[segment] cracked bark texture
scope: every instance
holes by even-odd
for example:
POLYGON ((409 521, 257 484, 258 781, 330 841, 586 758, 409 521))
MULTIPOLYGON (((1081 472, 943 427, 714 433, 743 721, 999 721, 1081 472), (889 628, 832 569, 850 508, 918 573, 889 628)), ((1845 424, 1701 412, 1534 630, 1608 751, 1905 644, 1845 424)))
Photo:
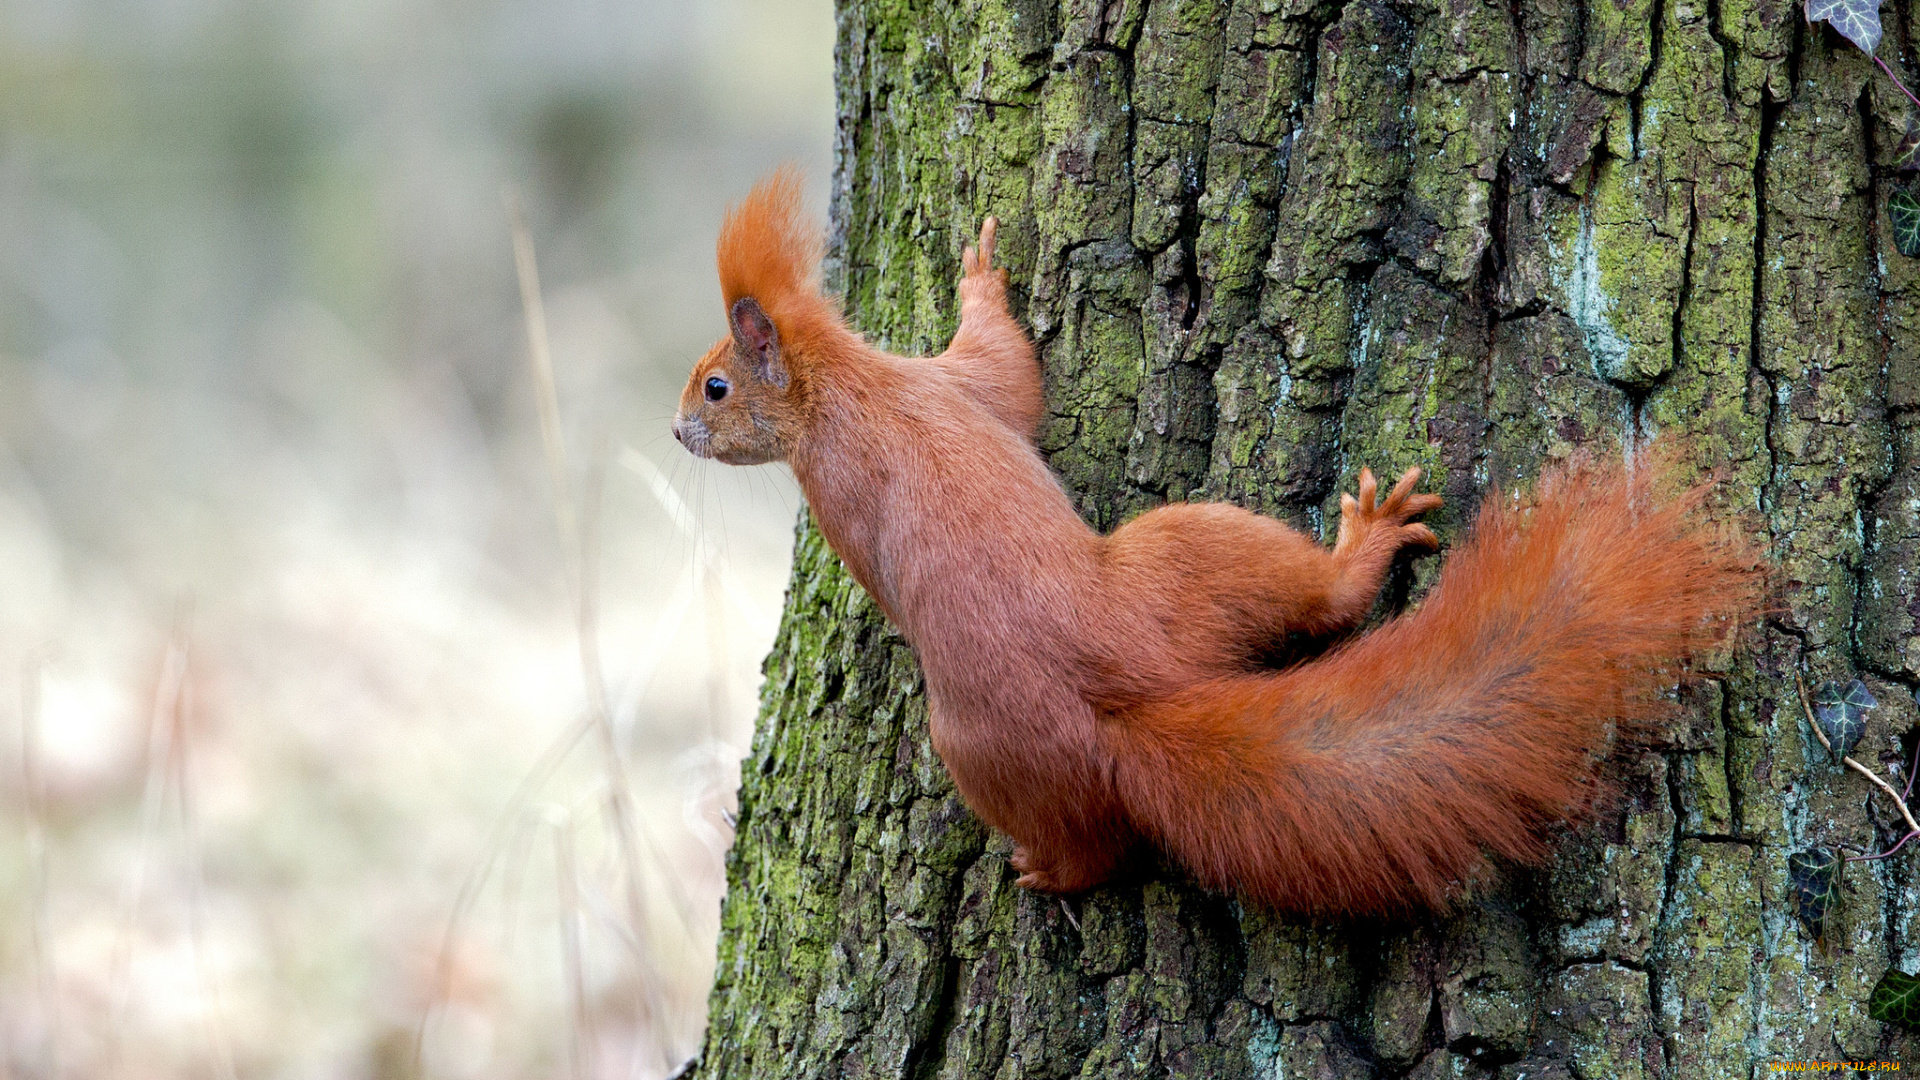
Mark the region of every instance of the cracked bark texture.
MULTIPOLYGON (((1088 520, 1101 529, 1168 499, 1230 499, 1325 535, 1362 464, 1389 475, 1419 464, 1450 503, 1433 525, 1453 540, 1489 489, 1522 484, 1572 448, 1678 434, 1694 474, 1721 476, 1717 510, 1762 533, 1781 566, 1781 609, 1769 626, 1692 692, 1669 740, 1621 755, 1619 800, 1595 825, 1564 836, 1549 867, 1511 870, 1451 915, 1424 924, 1287 920, 1190 887, 1175 874, 1104 888, 1071 905, 1014 888, 1006 843, 968 815, 931 750, 914 658, 805 522, 741 800, 702 1077, 1609 1077, 1754 1074, 1770 1060, 1900 1059, 1920 1044, 1866 1017, 1868 989, 1888 966, 1920 967, 1920 887, 1908 856, 1852 867, 1843 910, 1822 948, 1792 918, 1785 857, 1806 844, 1884 845, 1899 834, 1887 808, 1824 757, 1793 702, 1791 674, 1865 678, 1882 701, 1857 757, 1898 759, 1920 668, 1920 264, 1894 252, 1885 210, 1903 105, 1863 56, 1780 0, 841 0, 838 21, 839 138, 829 275, 858 327, 897 352, 937 351, 953 330, 958 251, 989 213, 1045 363, 1049 411, 1039 442, 1088 520)), ((1894 2, 1882 54, 1911 76, 1911 8, 1894 2)), ((1445 557, 1398 571, 1389 600, 1416 599, 1445 557)))

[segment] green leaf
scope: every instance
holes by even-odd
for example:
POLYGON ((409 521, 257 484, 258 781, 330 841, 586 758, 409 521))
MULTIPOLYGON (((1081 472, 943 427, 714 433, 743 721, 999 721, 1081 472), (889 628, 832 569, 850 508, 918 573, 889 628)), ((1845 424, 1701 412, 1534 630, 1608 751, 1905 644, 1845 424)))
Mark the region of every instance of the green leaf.
POLYGON ((1827 936, 1828 918, 1839 904, 1840 873, 1843 863, 1838 853, 1831 849, 1815 847, 1794 852, 1787 859, 1790 890, 1796 915, 1815 939, 1824 942, 1827 936))
POLYGON ((1888 216, 1892 227, 1895 246, 1901 254, 1910 257, 1920 256, 1920 200, 1909 189, 1901 188, 1893 191, 1888 200, 1888 216))
POLYGON ((1920 1032, 1920 978, 1890 968, 1881 978, 1872 991, 1868 1005, 1869 1016, 1875 1020, 1920 1032))
POLYGON ((1850 682, 1844 689, 1842 699, 1846 704, 1863 709, 1871 709, 1877 707, 1877 701, 1863 681, 1856 679, 1850 682))
POLYGON ((1856 679, 1846 684, 1827 682, 1820 687, 1814 698, 1814 717, 1830 743, 1836 760, 1851 753, 1864 731, 1866 710, 1877 707, 1877 702, 1864 683, 1856 679))
POLYGON ((1893 164, 1897 170, 1906 171, 1920 169, 1920 115, 1909 111, 1904 134, 1893 151, 1893 164))
POLYGON ((1828 21, 1842 35, 1871 57, 1883 33, 1879 13, 1880 0, 1808 0, 1807 17, 1810 22, 1828 21))

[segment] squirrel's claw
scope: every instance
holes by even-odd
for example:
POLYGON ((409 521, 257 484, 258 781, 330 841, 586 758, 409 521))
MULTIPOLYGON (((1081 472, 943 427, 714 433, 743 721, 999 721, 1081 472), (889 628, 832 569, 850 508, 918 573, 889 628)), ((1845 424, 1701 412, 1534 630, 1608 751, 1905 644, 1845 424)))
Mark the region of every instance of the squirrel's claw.
POLYGON ((1403 509, 1403 513, 1406 518, 1412 518, 1444 506, 1444 500, 1441 496, 1430 494, 1423 494, 1408 498, 1403 509))
POLYGON ((1395 524, 1403 524, 1428 511, 1444 506, 1444 499, 1438 495, 1428 494, 1414 494, 1414 488, 1424 473, 1418 466, 1405 471, 1383 501, 1378 505, 1376 515, 1395 524))
POLYGON ((1427 525, 1415 523, 1401 526, 1401 533, 1405 542, 1405 546, 1423 548, 1430 551, 1439 549, 1439 542, 1437 537, 1427 525))
POLYGON ((1422 475, 1422 470, 1416 466, 1405 471, 1390 492, 1382 508, 1382 512, 1391 512, 1400 508, 1405 502, 1422 475))

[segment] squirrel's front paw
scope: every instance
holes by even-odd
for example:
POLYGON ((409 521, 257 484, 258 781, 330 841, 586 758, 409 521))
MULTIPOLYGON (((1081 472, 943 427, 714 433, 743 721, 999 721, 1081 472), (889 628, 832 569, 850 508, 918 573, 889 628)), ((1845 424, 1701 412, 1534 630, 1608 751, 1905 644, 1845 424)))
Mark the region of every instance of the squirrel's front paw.
POLYGON ((964 274, 971 276, 989 272, 992 268, 997 228, 997 218, 990 216, 984 220, 977 247, 969 246, 964 249, 962 259, 964 274))
POLYGON ((1432 551, 1438 547, 1438 539, 1426 525, 1409 523, 1412 518, 1443 505, 1445 501, 1438 495, 1414 494, 1413 489, 1423 473, 1416 467, 1405 471, 1384 501, 1376 504, 1377 482, 1370 470, 1363 468, 1360 476, 1358 497, 1342 494, 1342 520, 1336 548, 1347 548, 1365 539, 1377 529, 1389 529, 1398 547, 1417 547, 1432 551))
POLYGON ((977 246, 968 246, 963 250, 962 261, 964 276, 961 283, 962 290, 983 285, 1005 286, 1006 270, 993 268, 993 259, 996 245, 997 219, 989 215, 983 223, 977 246))

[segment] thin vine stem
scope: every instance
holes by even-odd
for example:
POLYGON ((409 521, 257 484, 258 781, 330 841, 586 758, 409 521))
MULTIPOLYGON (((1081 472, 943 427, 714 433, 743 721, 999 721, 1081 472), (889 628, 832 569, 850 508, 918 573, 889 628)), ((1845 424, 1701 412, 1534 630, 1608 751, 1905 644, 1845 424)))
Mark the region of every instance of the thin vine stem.
POLYGON ((1873 861, 1888 858, 1895 854, 1911 839, 1916 836, 1920 836, 1920 832, 1909 831, 1890 849, 1879 854, 1871 855, 1849 856, 1847 861, 1873 861))
POLYGON ((1909 775, 1903 791, 1903 799, 1910 799, 1916 773, 1920 773, 1920 741, 1916 741, 1913 760, 1909 765, 1907 770, 1909 775))
POLYGON ((1920 98, 1915 95, 1884 60, 1875 54, 1872 58, 1877 66, 1884 72, 1895 85, 1916 107, 1920 107, 1920 98))

